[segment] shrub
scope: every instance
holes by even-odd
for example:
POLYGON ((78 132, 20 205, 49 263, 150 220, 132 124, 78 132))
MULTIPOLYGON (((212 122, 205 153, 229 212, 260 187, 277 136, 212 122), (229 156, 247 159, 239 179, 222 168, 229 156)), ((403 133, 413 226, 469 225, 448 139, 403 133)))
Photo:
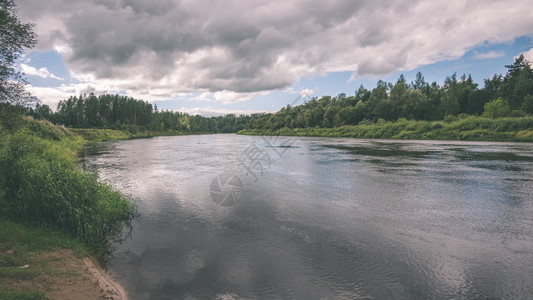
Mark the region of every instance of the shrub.
POLYGON ((509 103, 505 100, 501 98, 500 98, 487 102, 484 106, 484 111, 482 115, 483 116, 493 118, 497 118, 504 117, 508 116, 511 110, 510 109, 509 103))
POLYGON ((520 110, 513 110, 509 113, 509 117, 514 118, 524 117, 526 114, 525 115, 524 111, 520 110))
POLYGON ((444 122, 449 123, 453 122, 458 120, 458 117, 454 115, 446 115, 444 118, 444 122))

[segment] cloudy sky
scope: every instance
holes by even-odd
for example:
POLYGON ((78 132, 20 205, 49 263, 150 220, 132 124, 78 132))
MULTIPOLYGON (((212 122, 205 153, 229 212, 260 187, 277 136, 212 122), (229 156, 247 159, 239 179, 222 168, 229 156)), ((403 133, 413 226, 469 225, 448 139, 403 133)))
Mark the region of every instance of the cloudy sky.
POLYGON ((31 83, 30 90, 44 102, 55 107, 58 101, 80 93, 118 93, 154 102, 161 108, 206 114, 212 113, 274 111, 292 102, 301 94, 317 96, 344 93, 351 96, 361 84, 372 89, 378 79, 394 82, 403 73, 410 82, 420 70, 427 80, 442 83, 445 77, 454 73, 471 75, 480 83, 493 74, 505 73, 505 64, 511 64, 516 56, 524 52, 533 62, 533 12, 531 0, 468 0, 426 0, 361 0, 357 1, 319 0, 222 1, 184 0, 18 0, 18 13, 23 21, 35 23, 40 42, 20 60, 20 68, 31 83))

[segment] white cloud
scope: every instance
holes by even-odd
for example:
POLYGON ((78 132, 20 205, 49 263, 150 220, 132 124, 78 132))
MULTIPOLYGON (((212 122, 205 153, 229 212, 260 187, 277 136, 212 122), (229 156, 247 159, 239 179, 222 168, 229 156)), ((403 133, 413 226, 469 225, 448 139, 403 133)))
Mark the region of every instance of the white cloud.
POLYGON ((490 52, 482 53, 475 53, 474 58, 480 60, 498 58, 503 56, 506 54, 502 51, 488 51, 490 52))
POLYGON ((521 54, 525 55, 524 56, 526 60, 530 62, 530 64, 533 64, 533 48, 531 48, 531 49, 521 54))
POLYGON ((57 104, 62 100, 67 99, 71 96, 76 94, 71 92, 70 90, 65 91, 65 90, 59 88, 45 87, 38 87, 29 85, 27 88, 30 93, 35 96, 43 102, 41 103, 48 105, 54 112, 57 108, 57 104))
POLYGON ((319 91, 319 89, 318 87, 314 89, 303 89, 299 92, 299 96, 303 98, 309 98, 314 94, 319 91))
MULTIPOLYGON (((166 99, 185 93, 205 94, 222 103, 246 101, 259 94, 284 89, 302 78, 330 72, 348 71, 353 73, 352 79, 368 76, 381 76, 399 71, 406 71, 442 60, 457 59, 478 45, 513 41, 516 37, 533 34, 533 17, 523 10, 531 5, 531 0, 485 1, 439 0, 392 0, 330 1, 306 0, 238 1, 234 0, 209 2, 168 0, 154 1, 112 1, 28 0, 19 2, 19 12, 24 19, 36 23, 40 50, 59 50, 70 72, 86 77, 82 82, 109 91, 126 91, 128 95, 150 100, 166 99)), ((480 53, 478 58, 490 58, 500 54, 496 52, 480 53)))
POLYGON ((54 79, 63 81, 64 79, 54 75, 55 74, 50 73, 47 68, 44 67, 37 69, 36 68, 23 63, 23 64, 20 65, 23 73, 29 76, 37 76, 43 78, 52 78, 54 79))
POLYGON ((347 81, 347 83, 349 83, 355 81, 357 79, 357 75, 354 73, 352 73, 350 77, 347 81))
POLYGON ((224 91, 215 92, 213 95, 214 99, 224 104, 234 103, 238 102, 242 102, 250 100, 254 97, 256 96, 269 94, 269 92, 260 92, 242 93, 238 93, 226 90, 222 90, 224 91))
POLYGON ((189 94, 183 96, 185 96, 184 98, 188 100, 199 101, 204 101, 213 102, 214 100, 211 93, 208 93, 204 92, 197 96, 191 97, 191 95, 189 94))
POLYGON ((192 115, 200 115, 209 117, 210 116, 221 116, 229 114, 242 115, 250 115, 256 113, 272 113, 276 111, 271 111, 267 112, 263 110, 242 110, 220 109, 216 109, 210 106, 206 107, 188 108, 183 107, 178 111, 192 115))

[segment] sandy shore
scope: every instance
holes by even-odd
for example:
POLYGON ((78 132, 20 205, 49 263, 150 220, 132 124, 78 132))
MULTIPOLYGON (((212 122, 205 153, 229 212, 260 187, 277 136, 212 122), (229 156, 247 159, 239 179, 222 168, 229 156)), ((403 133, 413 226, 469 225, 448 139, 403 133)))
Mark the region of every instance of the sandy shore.
POLYGON ((117 300, 128 300, 127 295, 123 287, 100 268, 89 258, 84 258, 83 261, 87 267, 87 271, 97 280, 97 284, 103 294, 104 299, 117 300))
MULTIPOLYGON (((30 276, 27 278, 16 277, 12 278, 7 277, 2 279, 2 286, 6 289, 11 291, 24 290, 40 291, 44 293, 46 299, 63 300, 63 299, 90 300, 99 300, 103 299, 114 300, 127 300, 127 294, 121 286, 107 273, 90 258, 79 258, 71 249, 54 249, 41 254, 31 259, 29 263, 18 268, 23 269, 34 269, 39 273, 36 277, 30 276)), ((14 255, 14 251, 7 251, 3 256, 9 256, 14 255)))

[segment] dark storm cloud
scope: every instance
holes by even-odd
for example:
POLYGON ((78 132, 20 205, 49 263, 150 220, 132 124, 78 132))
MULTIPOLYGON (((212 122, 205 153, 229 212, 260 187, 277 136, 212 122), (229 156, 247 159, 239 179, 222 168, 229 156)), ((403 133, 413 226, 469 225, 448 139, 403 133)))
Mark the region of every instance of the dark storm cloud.
POLYGON ((527 7, 527 0, 503 1, 406 1, 365 0, 353 1, 303 1, 194 1, 94 0, 90 1, 54 0, 47 1, 27 0, 18 4, 23 17, 36 23, 40 49, 55 49, 61 52, 67 65, 73 73, 91 77, 96 83, 102 81, 118 89, 127 88, 142 94, 157 90, 157 95, 184 92, 219 92, 248 93, 279 89, 290 85, 303 76, 311 76, 322 72, 353 71, 359 76, 382 75, 445 59, 460 57, 467 49, 486 41, 504 41, 533 32, 533 18, 524 14, 520 7, 527 7))

